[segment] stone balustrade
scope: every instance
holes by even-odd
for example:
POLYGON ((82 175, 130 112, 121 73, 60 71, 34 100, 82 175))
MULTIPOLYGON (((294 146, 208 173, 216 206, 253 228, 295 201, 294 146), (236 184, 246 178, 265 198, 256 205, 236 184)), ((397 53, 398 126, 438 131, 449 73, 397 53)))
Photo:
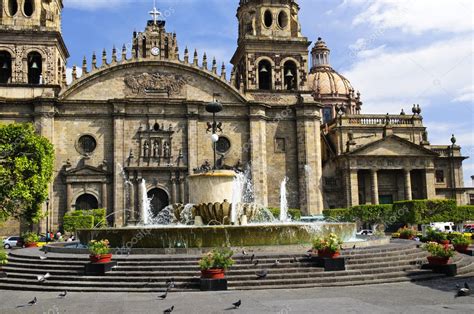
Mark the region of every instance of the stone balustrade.
POLYGON ((405 126, 414 127, 423 126, 422 121, 422 117, 418 115, 374 115, 372 114, 368 115, 362 114, 364 115, 345 115, 341 117, 337 118, 331 123, 330 127, 338 125, 341 126, 382 126, 386 125, 399 126, 405 126))

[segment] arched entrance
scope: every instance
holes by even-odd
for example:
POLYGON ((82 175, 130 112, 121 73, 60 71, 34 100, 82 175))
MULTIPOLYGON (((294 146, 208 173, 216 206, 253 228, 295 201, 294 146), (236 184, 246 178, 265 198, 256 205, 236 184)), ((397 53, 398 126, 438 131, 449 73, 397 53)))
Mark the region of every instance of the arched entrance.
POLYGON ((158 215, 159 212, 164 208, 169 205, 169 197, 167 193, 162 189, 158 188, 154 188, 148 192, 148 197, 151 201, 152 212, 154 216, 158 215))
POLYGON ((96 197, 90 194, 84 194, 80 196, 79 196, 76 201, 75 208, 77 210, 83 210, 98 209, 98 201, 96 197))

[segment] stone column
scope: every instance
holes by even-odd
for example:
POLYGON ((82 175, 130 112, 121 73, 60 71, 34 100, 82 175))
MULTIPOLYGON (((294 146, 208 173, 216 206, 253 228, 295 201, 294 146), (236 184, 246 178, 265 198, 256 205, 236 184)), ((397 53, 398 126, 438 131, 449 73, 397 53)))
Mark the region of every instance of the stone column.
POLYGON ((143 187, 141 183, 143 179, 141 179, 141 178, 137 180, 138 188, 138 192, 137 190, 138 196, 137 194, 138 208, 138 214, 139 218, 138 221, 143 222, 144 218, 143 216, 142 218, 143 209, 144 211, 143 205, 142 198, 141 200, 143 193, 143 187))
POLYGON ((378 205, 379 203, 378 181, 378 174, 376 169, 371 169, 371 200, 373 205, 378 205))
POLYGON ((187 113, 187 151, 188 173, 192 174, 194 169, 198 167, 198 150, 199 152, 198 145, 198 118, 199 106, 195 104, 188 104, 187 113))
POLYGON ((106 213, 107 211, 107 206, 108 208, 107 199, 107 183, 105 182, 102 183, 101 196, 101 202, 102 208, 106 209, 106 213))
POLYGON ((183 204, 185 204, 185 180, 184 178, 180 178, 179 181, 179 189, 180 193, 179 202, 183 204))
POLYGON ((128 224, 129 222, 134 223, 136 223, 136 198, 135 193, 136 185, 136 181, 134 178, 130 178, 129 181, 128 185, 129 193, 129 204, 126 209, 130 210, 129 211, 129 215, 130 219, 126 223, 128 224))
POLYGON ((324 208, 321 180, 322 181, 321 141, 320 127, 321 123, 320 118, 320 106, 316 104, 310 105, 299 105, 296 111, 296 124, 298 143, 297 142, 298 162, 299 184, 300 206, 303 213, 307 215, 316 215, 321 214, 324 208))
POLYGON ((426 199, 433 199, 436 197, 435 184, 435 170, 433 169, 429 169, 429 168, 425 170, 425 174, 424 179, 426 199))
POLYGON ((266 115, 264 106, 254 105, 250 109, 250 154, 251 166, 255 197, 255 201, 263 206, 268 206, 268 194, 267 171, 267 161, 266 122, 264 119, 266 115))
MULTIPOLYGON (((72 185, 71 183, 67 183, 66 188, 66 211, 69 212, 72 210, 72 204, 73 192, 72 185)), ((50 208, 51 210, 51 205, 50 208)))
POLYGON ((173 204, 177 203, 176 198, 177 200, 177 196, 176 191, 177 193, 176 186, 177 181, 175 177, 172 177, 170 181, 171 185, 171 204, 173 204))
POLYGON ((358 175, 358 170, 356 169, 352 169, 348 170, 345 170, 344 173, 345 184, 346 206, 349 207, 355 206, 359 205, 359 198, 358 175))
POLYGON ((113 133, 114 134, 113 143, 113 149, 115 153, 113 182, 114 198, 113 202, 114 220, 114 224, 116 227, 120 227, 124 226, 124 220, 125 214, 123 210, 126 206, 126 199, 124 196, 124 181, 121 172, 122 171, 117 163, 124 165, 126 161, 126 156, 124 139, 125 135, 124 133, 125 115, 125 103, 113 103, 114 110, 113 133))
POLYGON ((412 200, 412 195, 411 176, 411 171, 408 169, 404 169, 404 177, 405 185, 404 183, 405 189, 405 200, 412 200))

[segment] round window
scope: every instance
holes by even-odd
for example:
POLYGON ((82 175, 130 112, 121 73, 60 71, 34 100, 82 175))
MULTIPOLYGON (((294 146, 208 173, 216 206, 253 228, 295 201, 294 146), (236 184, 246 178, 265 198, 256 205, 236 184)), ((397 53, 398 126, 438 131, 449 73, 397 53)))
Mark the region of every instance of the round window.
POLYGON ((264 14, 264 25, 268 28, 272 26, 273 22, 273 15, 271 11, 270 10, 266 10, 264 14))
POLYGON ((97 142, 96 142, 95 138, 89 135, 84 135, 79 138, 78 143, 78 149, 80 153, 84 155, 86 154, 90 154, 94 152, 97 146, 97 142))
POLYGON ((224 154, 228 152, 230 150, 231 146, 230 140, 228 138, 221 136, 220 136, 218 141, 216 143, 216 152, 221 153, 219 154, 224 154))
POLYGON ((287 27, 288 23, 288 16, 285 11, 281 11, 278 16, 278 23, 280 27, 281 28, 283 29, 287 27))

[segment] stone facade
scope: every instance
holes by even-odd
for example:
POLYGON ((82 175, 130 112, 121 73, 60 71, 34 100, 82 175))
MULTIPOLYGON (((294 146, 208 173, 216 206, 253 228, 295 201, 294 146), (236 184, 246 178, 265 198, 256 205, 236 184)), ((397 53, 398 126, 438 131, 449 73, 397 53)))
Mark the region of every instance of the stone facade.
POLYGON ((302 34, 298 18, 299 8, 296 1, 242 0, 238 9, 239 31, 238 46, 232 60, 234 67, 227 81, 226 68, 195 51, 192 55, 186 47, 183 58, 179 57, 177 35, 166 31, 165 21, 149 20, 143 33, 134 33, 132 51, 114 49, 110 58, 104 50, 100 62, 94 53, 90 67, 84 59, 81 78, 73 66, 71 85, 65 83, 65 66, 68 55, 60 30, 62 1, 34 0, 32 18, 26 19, 23 8, 12 16, 8 1, 2 0, 0 59, 12 70, 2 72, 4 80, 0 85, 0 123, 34 122, 39 133, 51 140, 55 147, 55 177, 51 186, 48 219, 41 224, 42 230, 60 228, 65 213, 79 208, 102 207, 107 209, 110 224, 115 226, 134 225, 139 219, 141 194, 148 193, 160 208, 169 203, 188 202, 187 176, 202 164, 212 160, 213 152, 208 125, 213 117, 204 109, 209 102, 219 101, 224 109, 217 117, 220 124, 219 163, 229 166, 247 166, 251 168, 256 202, 266 206, 279 206, 279 187, 282 180, 288 178, 288 199, 290 207, 299 208, 307 215, 321 214, 323 208, 348 206, 361 203, 386 201, 389 194, 394 200, 418 197, 449 197, 452 190, 460 202, 463 188, 460 148, 453 145, 454 156, 445 156, 447 147, 429 146, 421 115, 399 116, 360 115, 362 100, 348 81, 329 66, 329 48, 319 39, 312 51, 313 64, 309 71, 309 41, 302 34), (434 183, 439 170, 444 170, 445 181, 434 183), (29 52, 37 52, 41 59, 30 58, 29 52), (457 183, 453 190, 451 175, 457 183))

